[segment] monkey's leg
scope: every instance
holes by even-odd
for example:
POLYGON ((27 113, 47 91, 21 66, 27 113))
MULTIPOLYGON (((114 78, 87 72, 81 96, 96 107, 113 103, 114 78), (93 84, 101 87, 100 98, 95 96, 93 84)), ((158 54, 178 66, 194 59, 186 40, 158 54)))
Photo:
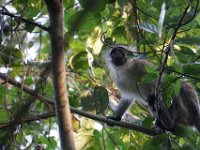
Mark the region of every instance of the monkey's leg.
POLYGON ((197 117, 196 121, 195 126, 199 133, 200 135, 200 116, 197 116, 197 117))
POLYGON ((167 108, 167 107, 163 101, 161 101, 163 100, 159 101, 157 108, 158 118, 157 122, 156 120, 157 125, 161 127, 162 128, 163 128, 168 131, 172 131, 173 132, 175 128, 175 124, 176 114, 174 113, 175 109, 173 107, 167 108), (174 115, 174 116, 172 115, 173 113, 174 115))
POLYGON ((129 107, 131 104, 133 100, 132 99, 122 98, 121 98, 118 105, 117 106, 116 110, 115 111, 114 116, 108 116, 107 118, 118 121, 120 121, 123 115, 129 107))
POLYGON ((171 118, 171 113, 169 109, 166 106, 162 100, 160 100, 157 104, 156 106, 156 101, 154 93, 153 95, 149 95, 147 98, 147 101, 151 111, 152 111, 153 114, 156 119, 156 126, 160 128, 162 130, 167 130, 172 131, 174 127, 174 120, 175 120, 172 116, 171 118))

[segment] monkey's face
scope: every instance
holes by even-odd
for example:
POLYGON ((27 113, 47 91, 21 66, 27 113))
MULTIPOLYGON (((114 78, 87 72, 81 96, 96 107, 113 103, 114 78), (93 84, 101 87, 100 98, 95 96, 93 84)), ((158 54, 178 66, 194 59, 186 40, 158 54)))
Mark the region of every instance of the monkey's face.
POLYGON ((110 53, 110 55, 112 62, 115 66, 120 66, 124 64, 125 64, 126 60, 125 53, 125 49, 122 47, 116 47, 112 49, 110 53))

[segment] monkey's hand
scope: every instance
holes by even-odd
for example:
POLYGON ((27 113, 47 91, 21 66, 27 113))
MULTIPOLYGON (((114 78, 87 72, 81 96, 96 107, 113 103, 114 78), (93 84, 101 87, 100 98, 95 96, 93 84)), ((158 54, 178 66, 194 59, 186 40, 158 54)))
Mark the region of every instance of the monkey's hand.
POLYGON ((117 121, 121 121, 121 117, 111 116, 107 116, 107 119, 109 119, 117 121))
MULTIPOLYGON (((110 119, 116 121, 121 121, 121 117, 112 116, 108 116, 105 118, 110 119)), ((108 123, 107 125, 112 127, 113 126, 115 125, 108 123)))

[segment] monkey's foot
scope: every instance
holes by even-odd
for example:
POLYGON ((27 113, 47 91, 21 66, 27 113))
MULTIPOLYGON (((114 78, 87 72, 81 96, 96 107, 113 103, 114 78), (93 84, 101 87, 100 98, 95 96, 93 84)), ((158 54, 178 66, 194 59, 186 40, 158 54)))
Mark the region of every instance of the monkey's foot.
POLYGON ((121 117, 109 116, 108 116, 105 118, 117 121, 121 121, 121 117))

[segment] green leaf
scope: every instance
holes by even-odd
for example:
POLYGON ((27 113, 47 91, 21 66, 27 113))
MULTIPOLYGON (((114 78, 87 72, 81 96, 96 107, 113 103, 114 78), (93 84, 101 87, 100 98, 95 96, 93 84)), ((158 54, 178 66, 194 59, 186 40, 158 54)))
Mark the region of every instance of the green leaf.
POLYGON ((187 128, 186 128, 182 126, 177 126, 175 129, 175 130, 174 134, 178 136, 187 136, 188 132, 187 133, 187 128))
POLYGON ((0 105, 2 105, 4 100, 5 88, 5 86, 0 85, 0 105))
POLYGON ((200 88, 200 83, 199 81, 196 85, 199 90, 200 88))
POLYGON ((181 81, 178 80, 177 76, 176 76, 173 74, 166 74, 163 80, 162 91, 163 89, 163 96, 164 100, 169 107, 171 103, 171 98, 174 96, 178 95, 179 91, 180 91, 181 81))
POLYGON ((102 31, 100 27, 96 27, 92 32, 88 38, 87 41, 87 47, 91 48, 92 50, 93 48, 93 54, 94 54, 98 55, 100 52, 102 48, 103 44, 101 40, 101 37, 102 31))
POLYGON ((154 68, 156 67, 150 66, 145 66, 145 70, 147 73, 141 77, 141 84, 144 84, 152 82, 152 80, 155 80, 158 76, 158 71, 154 68))
POLYGON ((12 49, 8 47, 3 47, 2 45, 0 55, 0 63, 6 66, 7 65, 9 64, 11 66, 20 66, 20 62, 22 58, 22 55, 19 49, 12 49))
POLYGON ((198 63, 194 64, 190 64, 183 67, 183 73, 190 75, 199 76, 200 76, 200 64, 196 64, 198 63))
POLYGON ((109 102, 109 98, 107 90, 103 87, 99 86, 95 87, 94 95, 96 103, 96 110, 97 114, 103 113, 106 109, 108 106, 109 102))
POLYGON ((89 111, 94 111, 96 109, 95 102, 95 97, 91 95, 87 95, 89 96, 83 97, 81 99, 81 106, 82 106, 84 110, 89 111))
POLYGON ((175 43, 180 44, 196 45, 200 45, 200 37, 192 36, 194 37, 187 37, 189 36, 182 38, 177 38, 175 41, 175 43))
POLYGON ((116 38, 117 41, 124 43, 125 40, 126 42, 126 38, 127 36, 125 31, 125 27, 123 26, 119 26, 115 28, 112 33, 112 37, 116 38))
POLYGON ((101 87, 97 86, 96 88, 95 86, 94 92, 93 94, 88 96, 84 97, 81 98, 81 102, 83 109, 89 111, 93 111, 95 110, 97 114, 103 113, 107 107, 109 102, 109 99, 107 90, 103 87, 101 87))
POLYGON ((168 70, 171 72, 175 71, 179 72, 182 72, 183 69, 182 66, 174 62, 172 62, 169 66, 169 68, 168 66, 166 70, 170 69, 168 70), (171 70, 172 70, 173 71, 171 71, 171 70))
MULTIPOLYGON (((176 48, 175 46, 176 51, 175 49, 175 54, 178 59, 181 63, 186 63, 190 62, 196 58, 197 57, 197 53, 194 51, 192 47, 188 46, 183 46, 181 45, 176 48)), ((180 68, 180 65, 179 66, 180 68)))
POLYGON ((33 78, 32 76, 28 76, 25 81, 24 83, 27 85, 30 85, 34 83, 33 78))
POLYGON ((97 141, 101 136, 101 134, 98 130, 94 130, 93 133, 93 135, 97 141))
POLYGON ((98 12, 103 10, 104 9, 106 4, 106 0, 79 0, 79 2, 84 9, 87 10, 94 12, 98 12))
POLYGON ((75 40, 70 41, 70 47, 75 51, 73 52, 78 52, 84 50, 85 48, 85 43, 82 41, 78 39, 73 39, 75 40))
POLYGON ((0 116, 1 120, 0 118, 0 123, 4 123, 9 121, 9 116, 7 112, 8 111, 6 111, 2 109, 0 109, 0 116))
POLYGON ((85 51, 80 51, 80 52, 76 54, 72 57, 70 59, 70 66, 76 70, 87 70, 89 67, 87 56, 87 52, 85 51))
POLYGON ((164 0, 163 2, 160 15, 158 25, 158 34, 161 39, 162 35, 162 30, 165 16, 166 10, 165 6, 166 8, 166 4, 164 0))
POLYGON ((64 1, 63 2, 63 3, 65 7, 66 8, 74 6, 74 0, 66 0, 64 1))
POLYGON ((55 149, 56 146, 57 148, 57 139, 56 141, 55 137, 48 137, 48 141, 49 141, 47 144, 46 150, 47 149, 55 149))
MULTIPOLYGON (((29 33, 33 32, 33 31, 35 28, 35 26, 29 23, 25 22, 25 27, 26 31, 30 32, 29 33)), ((34 22, 34 20, 30 19, 29 20, 34 22)))
POLYGON ((120 6, 122 6, 128 2, 128 0, 117 0, 120 6))
POLYGON ((104 79, 103 78, 106 72, 104 69, 100 68, 94 68, 94 73, 96 78, 104 79))
POLYGON ((151 127, 153 124, 154 118, 152 117, 146 117, 144 121, 142 123, 143 126, 147 127, 151 127))
POLYGON ((157 76, 158 72, 155 68, 154 66, 145 66, 145 70, 147 73, 156 74, 157 76))
POLYGON ((71 33, 72 33, 76 31, 81 31, 88 32, 92 31, 95 26, 100 22, 100 18, 101 18, 99 14, 95 14, 85 10, 80 10, 82 11, 77 11, 76 13, 71 15, 67 23, 68 23, 69 27, 70 34, 71 33))
POLYGON ((154 33, 156 33, 157 35, 158 31, 157 28, 154 24, 146 23, 141 23, 140 25, 139 23, 139 28, 147 32, 154 33))
POLYGON ((181 149, 184 150, 196 150, 196 148, 193 144, 187 143, 183 145, 181 149))
POLYGON ((177 97, 180 91, 181 85, 181 80, 176 80, 176 82, 174 84, 174 92, 177 97))
POLYGON ((161 144, 168 139, 168 135, 164 134, 162 134, 157 136, 156 136, 149 140, 144 143, 143 148, 145 150, 161 150, 161 144))

